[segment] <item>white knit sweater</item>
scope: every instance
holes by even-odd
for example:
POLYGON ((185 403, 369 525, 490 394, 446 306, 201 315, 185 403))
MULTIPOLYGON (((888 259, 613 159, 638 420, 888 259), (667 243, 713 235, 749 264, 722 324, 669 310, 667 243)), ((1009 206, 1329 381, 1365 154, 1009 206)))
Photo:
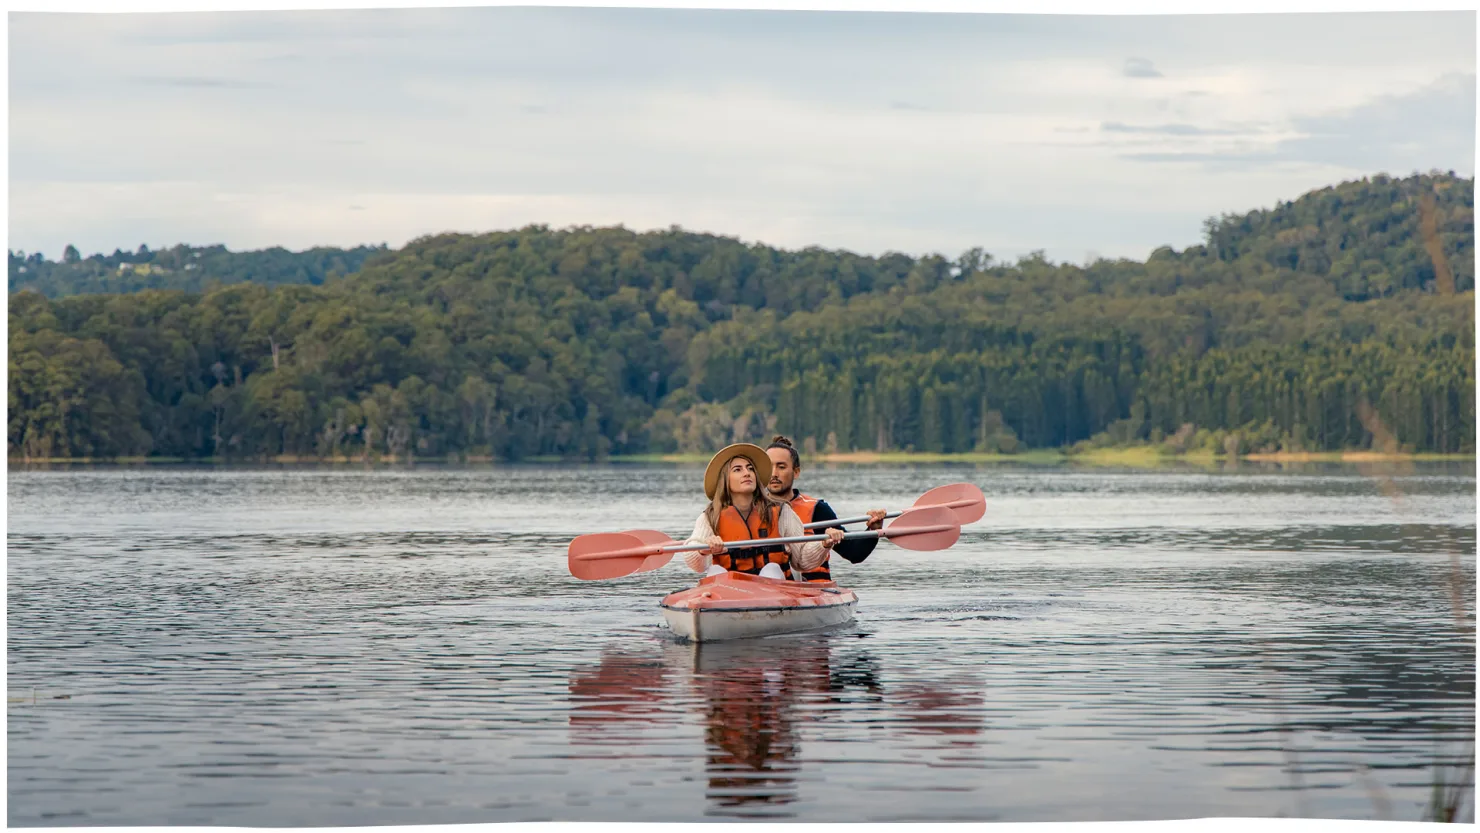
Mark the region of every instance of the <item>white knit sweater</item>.
MULTIPOLYGON (((799 570, 811 570, 822 564, 828 558, 828 552, 819 541, 784 545, 793 566, 799 570)), ((793 537, 807 534, 799 518, 789 505, 781 505, 776 530, 773 537, 793 537)), ((714 534, 706 514, 701 512, 696 522, 693 532, 685 543, 691 544, 703 544, 714 534)), ((703 551, 684 552, 685 563, 696 572, 705 572, 713 563, 712 557, 703 551)))

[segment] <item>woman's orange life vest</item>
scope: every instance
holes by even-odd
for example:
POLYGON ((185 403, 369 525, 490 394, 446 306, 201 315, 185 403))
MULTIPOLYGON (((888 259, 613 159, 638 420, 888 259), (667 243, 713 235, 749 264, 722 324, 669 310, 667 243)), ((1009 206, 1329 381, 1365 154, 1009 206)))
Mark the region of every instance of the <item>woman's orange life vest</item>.
MULTIPOLYGON (((779 520, 780 508, 756 504, 752 506, 748 519, 733 506, 728 506, 721 512, 716 533, 725 542, 777 537, 775 528, 779 520), (763 517, 768 509, 770 517, 763 517)), ((730 550, 723 554, 712 556, 714 564, 726 570, 756 575, 768 563, 777 563, 785 575, 791 571, 789 556, 784 546, 778 545, 773 547, 754 547, 730 550)))
MULTIPOLYGON (((819 500, 803 494, 798 491, 789 503, 793 510, 801 520, 802 525, 812 522, 815 510, 819 500)), ((802 572, 803 581, 828 582, 832 581, 828 564, 830 553, 826 553, 823 561, 818 567, 802 572)), ((819 529, 812 532, 820 532, 819 529)))

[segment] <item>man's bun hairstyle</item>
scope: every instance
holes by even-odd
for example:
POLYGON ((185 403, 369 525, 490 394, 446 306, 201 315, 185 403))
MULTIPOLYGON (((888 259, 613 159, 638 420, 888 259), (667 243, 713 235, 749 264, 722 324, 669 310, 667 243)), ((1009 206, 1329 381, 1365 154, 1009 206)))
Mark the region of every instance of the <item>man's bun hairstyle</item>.
POLYGON ((767 448, 768 450, 772 448, 781 448, 789 450, 794 469, 800 468, 800 460, 799 453, 791 439, 783 435, 778 435, 774 436, 767 448))

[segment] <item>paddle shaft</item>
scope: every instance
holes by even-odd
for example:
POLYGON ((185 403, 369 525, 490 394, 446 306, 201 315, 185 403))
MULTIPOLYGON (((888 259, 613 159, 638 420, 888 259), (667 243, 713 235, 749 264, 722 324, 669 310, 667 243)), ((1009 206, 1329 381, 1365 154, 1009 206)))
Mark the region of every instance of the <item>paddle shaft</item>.
MULTIPOLYGON (((575 560, 586 561, 625 558, 691 551, 708 550, 709 544, 675 544, 659 547, 651 546, 574 556, 575 560)), ((947 530, 957 525, 944 524, 898 529, 866 530, 844 533, 844 540, 869 537, 888 537, 910 534, 922 534, 947 530)), ((749 547, 767 545, 780 545, 825 540, 828 535, 814 535, 745 540, 724 543, 726 550, 741 549, 749 547)))
MULTIPOLYGON (((870 520, 868 515, 854 517, 816 521, 803 525, 803 529, 814 529, 846 524, 864 522, 870 520)), ((911 509, 919 509, 935 507, 956 508, 973 504, 975 501, 970 498, 950 502, 920 506, 912 506, 911 509)), ((910 510, 901 510, 885 514, 884 519, 889 519, 897 517, 910 510)))

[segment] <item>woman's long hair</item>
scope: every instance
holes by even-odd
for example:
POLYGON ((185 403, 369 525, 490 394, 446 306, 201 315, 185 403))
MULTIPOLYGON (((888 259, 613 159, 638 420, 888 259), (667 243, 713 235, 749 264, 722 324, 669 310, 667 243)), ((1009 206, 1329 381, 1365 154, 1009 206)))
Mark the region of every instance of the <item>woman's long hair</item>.
MULTIPOLYGON (((759 472, 757 470, 755 500, 752 506, 752 512, 758 505, 762 512, 761 519, 764 526, 770 530, 773 537, 777 531, 776 524, 779 519, 779 509, 787 503, 771 493, 767 484, 760 482, 759 472)), ((728 485, 728 467, 736 457, 749 460, 742 455, 737 455, 724 463, 714 496, 705 511, 711 529, 718 534, 720 516, 724 509, 733 504, 728 485)))

